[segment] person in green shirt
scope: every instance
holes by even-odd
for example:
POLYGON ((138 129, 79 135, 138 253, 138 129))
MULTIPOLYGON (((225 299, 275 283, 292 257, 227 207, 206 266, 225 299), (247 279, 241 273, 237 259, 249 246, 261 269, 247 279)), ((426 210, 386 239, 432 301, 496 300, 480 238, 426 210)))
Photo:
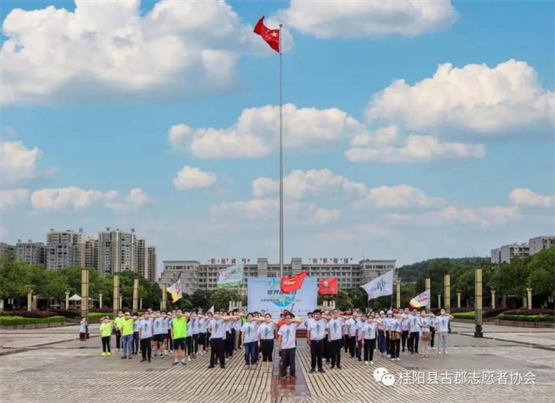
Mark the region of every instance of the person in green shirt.
POLYGON ((133 335, 134 331, 133 327, 134 321, 129 312, 126 312, 121 326, 122 330, 123 354, 122 359, 131 359, 133 350, 133 335))
POLYGON ((186 355, 185 351, 186 347, 185 340, 187 336, 187 323, 190 315, 184 315, 182 310, 178 309, 176 313, 176 317, 172 318, 172 323, 171 334, 173 342, 174 357, 175 359, 172 365, 176 365, 179 363, 180 349, 182 358, 181 361, 182 365, 186 365, 186 355))
POLYGON ((120 310, 117 317, 115 318, 114 323, 114 332, 116 336, 116 351, 119 352, 121 347, 121 333, 124 317, 124 312, 120 310))
POLYGON ((102 318, 102 322, 99 329, 101 337, 103 351, 102 353, 102 357, 111 356, 111 339, 113 322, 106 316, 102 318))

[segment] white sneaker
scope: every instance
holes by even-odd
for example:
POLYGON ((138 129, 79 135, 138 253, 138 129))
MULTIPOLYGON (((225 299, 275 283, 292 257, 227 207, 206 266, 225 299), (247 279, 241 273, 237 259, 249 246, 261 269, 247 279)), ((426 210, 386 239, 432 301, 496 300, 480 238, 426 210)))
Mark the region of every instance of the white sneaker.
POLYGON ((395 358, 391 358, 391 361, 395 361, 395 358))
POLYGON ((191 357, 189 357, 191 356, 187 357, 187 361, 190 362, 191 362, 191 357))
POLYGON ((440 355, 443 353, 440 351, 437 353, 440 355))
POLYGON ((374 364, 373 361, 370 361, 370 365, 373 365, 374 364))
POLYGON ((365 361, 365 365, 369 365, 369 362, 367 361, 365 361))
POLYGON ((449 353, 446 351, 443 353, 446 355, 449 353))
POLYGON ((400 358, 395 359, 398 361, 400 361, 400 358))

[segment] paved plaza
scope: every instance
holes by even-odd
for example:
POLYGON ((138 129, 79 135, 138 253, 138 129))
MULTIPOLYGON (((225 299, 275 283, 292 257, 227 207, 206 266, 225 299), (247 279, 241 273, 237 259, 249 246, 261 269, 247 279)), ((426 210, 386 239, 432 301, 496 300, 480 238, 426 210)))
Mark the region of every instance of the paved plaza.
POLYGON ((327 370, 325 374, 308 374, 310 355, 304 340, 299 340, 298 363, 299 372, 297 381, 279 382, 273 372, 263 372, 259 367, 254 371, 243 371, 244 360, 241 351, 227 363, 227 369, 208 369, 208 355, 199 357, 186 366, 171 367, 172 358, 154 359, 152 363, 140 363, 137 357, 131 360, 120 360, 118 354, 105 358, 101 357, 100 341, 97 335, 97 326, 92 326, 92 338, 85 342, 76 341, 78 328, 70 327, 30 330, 0 330, 0 339, 0 401, 8 403, 41 402, 173 402, 212 403, 329 402, 347 403, 364 402, 536 402, 552 402, 555 395, 555 333, 553 329, 531 329, 484 325, 484 339, 472 338, 473 325, 454 322, 452 329, 449 356, 437 355, 436 350, 428 360, 402 353, 400 363, 376 357, 373 366, 366 366, 346 354, 342 355, 342 370, 327 370), (384 367, 397 378, 394 386, 387 386, 374 380, 373 371, 379 367, 384 367), (496 375, 488 382, 474 381, 487 373, 496 375))

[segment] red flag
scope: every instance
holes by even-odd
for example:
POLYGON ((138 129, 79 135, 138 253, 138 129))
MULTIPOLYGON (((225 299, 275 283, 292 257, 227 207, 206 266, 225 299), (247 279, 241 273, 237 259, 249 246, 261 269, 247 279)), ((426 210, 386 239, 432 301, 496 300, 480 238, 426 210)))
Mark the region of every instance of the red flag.
POLYGON ((284 293, 290 293, 297 290, 301 288, 304 280, 308 272, 302 272, 292 276, 284 276, 281 280, 281 291, 284 293))
POLYGON ((337 278, 322 278, 319 283, 319 291, 320 295, 337 295, 338 289, 338 283, 337 278))
POLYGON ((272 49, 279 53, 280 51, 280 29, 270 29, 265 26, 263 22, 264 15, 257 23, 254 29, 254 33, 260 35, 268 44, 272 49))

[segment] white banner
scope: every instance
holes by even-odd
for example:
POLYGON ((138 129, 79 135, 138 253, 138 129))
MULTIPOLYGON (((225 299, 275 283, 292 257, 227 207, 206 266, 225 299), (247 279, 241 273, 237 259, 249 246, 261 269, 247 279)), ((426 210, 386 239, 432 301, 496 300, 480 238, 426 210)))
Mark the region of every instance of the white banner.
POLYGON ((239 287, 242 285, 244 264, 243 262, 239 263, 239 264, 222 269, 219 272, 219 277, 217 286, 218 288, 229 287, 239 287))
POLYGON ((306 277, 300 289, 291 293, 284 294, 281 290, 280 285, 280 278, 276 277, 271 278, 248 278, 248 311, 251 312, 264 310, 267 313, 271 314, 273 319, 278 319, 282 311, 287 310, 291 310, 294 303, 294 307, 292 311, 294 315, 306 318, 307 314, 317 308, 317 277, 306 277))
POLYGON ((393 295, 394 270, 391 270, 383 275, 361 286, 368 294, 368 300, 375 299, 382 296, 393 295))

